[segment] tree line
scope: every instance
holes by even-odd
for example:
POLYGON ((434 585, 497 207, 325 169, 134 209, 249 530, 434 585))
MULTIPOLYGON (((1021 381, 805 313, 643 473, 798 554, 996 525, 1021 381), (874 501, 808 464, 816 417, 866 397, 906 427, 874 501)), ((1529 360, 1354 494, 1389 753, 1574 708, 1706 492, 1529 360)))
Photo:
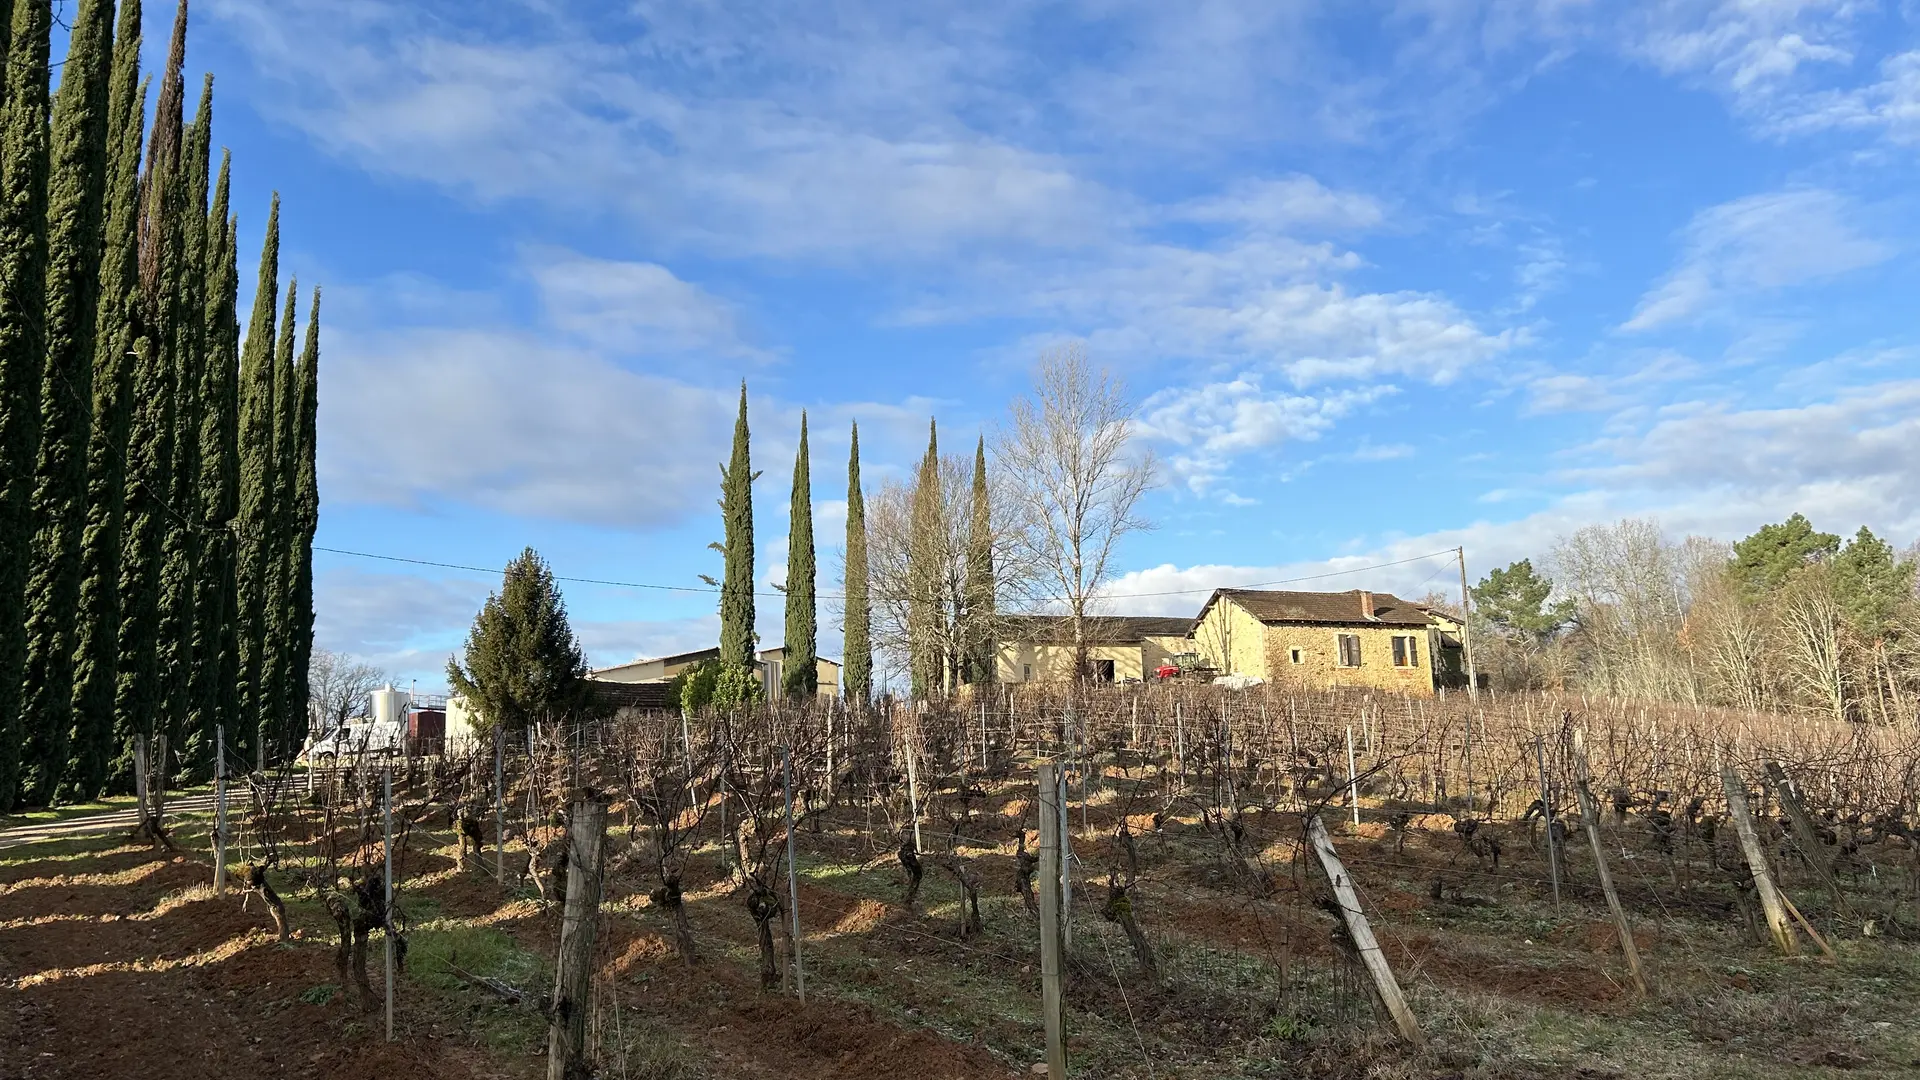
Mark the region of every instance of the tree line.
POLYGON ((1473 590, 1478 667, 1500 685, 1514 688, 1587 689, 1622 698, 1716 704, 1755 710, 1793 710, 1853 721, 1912 720, 1920 703, 1920 595, 1915 594, 1920 547, 1901 552, 1863 526, 1849 539, 1819 531, 1798 512, 1731 544, 1698 536, 1670 541, 1652 519, 1634 519, 1582 529, 1560 540, 1540 567, 1525 559, 1489 573, 1473 590))
POLYGON ((0 809, 90 798, 131 785, 131 736, 164 735, 188 778, 210 772, 215 729, 224 726, 230 754, 260 764, 294 751, 304 732, 313 621, 311 548, 318 517, 316 446, 319 290, 314 290, 301 343, 293 282, 279 301, 277 194, 269 211, 251 316, 243 338, 238 318, 238 216, 230 208, 230 152, 212 169, 212 75, 206 75, 192 121, 185 119, 186 0, 177 7, 150 131, 146 125, 151 79, 140 72, 141 0, 86 0, 74 10, 57 89, 51 90, 52 0, 0 0, 0 372, 0 809))
MULTIPOLYGON (((1082 347, 1070 344, 1041 355, 1030 394, 1013 402, 1007 424, 977 438, 970 456, 942 453, 937 423, 929 421, 927 447, 911 473, 868 491, 863 483, 859 425, 851 423, 839 610, 843 643, 842 692, 856 707, 870 703, 877 689, 876 664, 899 671, 913 697, 949 695, 964 685, 996 682, 996 651, 1007 615, 1042 608, 1065 613, 1082 669, 1095 642, 1088 628, 1121 538, 1150 525, 1134 512, 1138 498, 1154 483, 1155 461, 1134 439, 1134 405, 1120 380, 1093 365, 1082 347)), ((477 702, 485 719, 517 727, 537 717, 586 711, 585 656, 573 634, 550 567, 530 547, 507 566, 500 591, 490 596, 469 633, 462 660, 449 660, 448 677, 453 690, 477 702)), ((720 577, 701 577, 718 594, 718 654, 676 678, 680 701, 687 709, 754 702, 766 692, 759 676, 753 487, 755 480, 747 387, 742 382, 729 460, 720 466, 720 577)), ((786 577, 776 588, 785 608, 780 694, 801 698, 818 692, 819 572, 814 524, 808 420, 803 412, 791 478, 786 577)))

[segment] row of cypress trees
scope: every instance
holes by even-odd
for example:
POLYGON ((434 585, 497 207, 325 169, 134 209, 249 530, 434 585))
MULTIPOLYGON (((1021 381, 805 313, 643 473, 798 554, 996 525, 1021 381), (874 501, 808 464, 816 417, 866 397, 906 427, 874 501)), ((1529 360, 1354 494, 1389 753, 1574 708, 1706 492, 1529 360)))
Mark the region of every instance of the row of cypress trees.
MULTIPOLYGON (((947 678, 935 633, 930 627, 946 587, 941 579, 940 462, 936 428, 930 423, 928 446, 913 493, 910 546, 908 632, 913 693, 930 694, 955 680, 981 684, 995 680, 994 638, 995 572, 992 549, 991 511, 984 438, 976 444, 961 595, 951 598, 965 614, 952 678, 947 678)), ((759 474, 752 471, 746 389, 743 382, 730 462, 722 467, 723 542, 712 545, 724 555, 724 577, 716 583, 720 591, 720 658, 711 700, 722 705, 747 700, 758 690, 752 669, 756 658, 752 484, 759 474)), ((803 412, 791 492, 787 576, 785 586, 785 653, 782 691, 789 696, 809 696, 817 691, 817 578, 807 419, 803 412)), ((851 427, 843 588, 843 687, 848 703, 865 706, 873 694, 873 659, 869 551, 857 421, 851 427)))
POLYGON ((301 360, 295 365, 295 286, 289 285, 278 324, 278 198, 269 214, 255 302, 243 349, 238 318, 237 218, 230 213, 230 155, 211 172, 212 76, 206 77, 192 122, 183 115, 187 0, 179 0, 151 131, 145 130, 149 81, 140 76, 141 0, 98 0, 79 0, 57 91, 49 95, 53 0, 0 0, 0 345, 0 808, 83 799, 128 786, 130 736, 165 734, 188 775, 210 772, 214 727, 223 725, 238 760, 263 762, 290 749, 302 733, 313 617, 311 546, 319 510, 315 471, 319 292, 314 293, 301 360))

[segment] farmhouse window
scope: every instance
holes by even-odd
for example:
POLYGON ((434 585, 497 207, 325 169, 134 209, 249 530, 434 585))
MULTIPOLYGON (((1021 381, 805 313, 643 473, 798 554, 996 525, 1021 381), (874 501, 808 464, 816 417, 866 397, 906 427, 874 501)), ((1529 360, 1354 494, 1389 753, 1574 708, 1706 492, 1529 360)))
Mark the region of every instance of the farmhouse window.
POLYGON ((1032 681, 1032 668, 1030 664, 1022 664, 1022 681, 1032 681))
POLYGON ((1116 674, 1115 669, 1115 661, 1111 659, 1097 659, 1093 661, 1096 681, 1111 683, 1115 681, 1116 674))
POLYGON ((1395 666, 1402 667, 1419 667, 1417 645, 1417 638, 1410 636, 1394 636, 1393 641, 1393 661, 1395 666))
POLYGON ((1339 662, 1340 666, 1347 667, 1356 667, 1361 666, 1361 648, 1359 636, 1354 634, 1337 634, 1339 662))
POLYGON ((1298 647, 1294 647, 1289 650, 1290 663, 1297 665, 1303 663, 1303 650, 1298 647))

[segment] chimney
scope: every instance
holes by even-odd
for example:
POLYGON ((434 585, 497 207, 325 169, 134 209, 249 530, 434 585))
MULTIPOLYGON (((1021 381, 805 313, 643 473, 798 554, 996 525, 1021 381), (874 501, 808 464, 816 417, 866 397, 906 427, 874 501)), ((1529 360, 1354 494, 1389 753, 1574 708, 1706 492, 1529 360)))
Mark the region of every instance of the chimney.
POLYGON ((1370 591, 1358 590, 1362 617, 1370 621, 1376 621, 1373 595, 1370 591))

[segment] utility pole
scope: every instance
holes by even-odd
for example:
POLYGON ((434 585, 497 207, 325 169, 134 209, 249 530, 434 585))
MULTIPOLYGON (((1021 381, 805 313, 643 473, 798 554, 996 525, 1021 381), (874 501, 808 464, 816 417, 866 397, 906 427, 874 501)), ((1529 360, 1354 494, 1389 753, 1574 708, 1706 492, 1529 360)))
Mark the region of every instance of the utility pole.
POLYGON ((1477 675, 1474 661, 1470 625, 1471 611, 1467 572, 1464 559, 1464 545, 1456 548, 1460 577, 1462 604, 1462 644, 1469 682, 1470 695, 1477 696, 1477 675))

